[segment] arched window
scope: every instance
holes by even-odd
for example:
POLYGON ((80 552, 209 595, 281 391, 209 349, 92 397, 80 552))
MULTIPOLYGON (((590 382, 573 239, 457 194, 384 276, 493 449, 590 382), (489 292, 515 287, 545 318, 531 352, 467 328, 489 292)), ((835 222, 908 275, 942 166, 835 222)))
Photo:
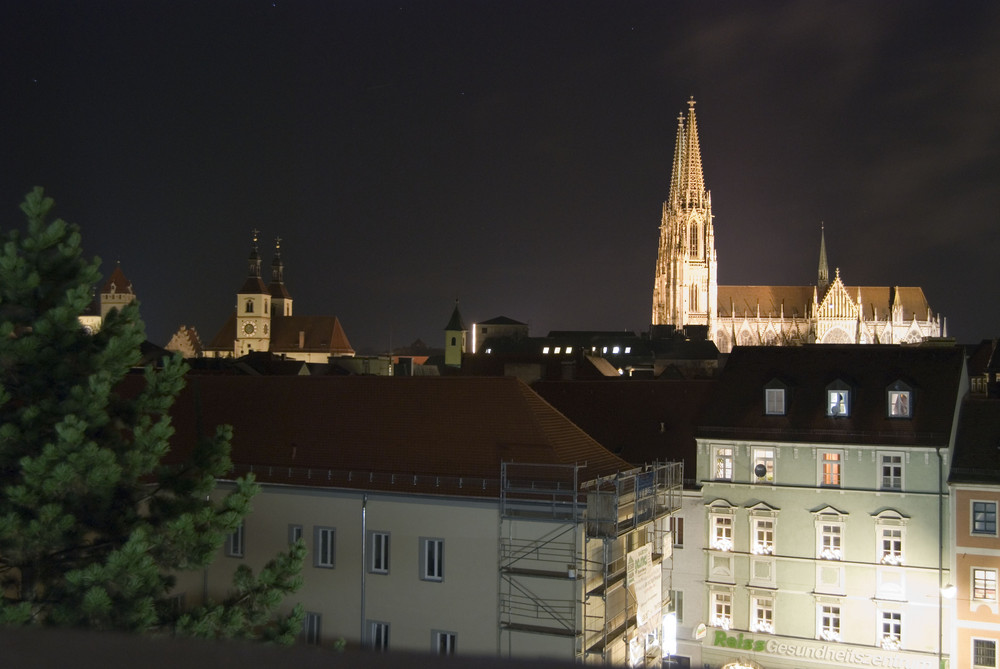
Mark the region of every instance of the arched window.
POLYGON ((253 300, 251 299, 247 299, 245 305, 245 313, 253 313, 254 311, 254 307, 253 300))

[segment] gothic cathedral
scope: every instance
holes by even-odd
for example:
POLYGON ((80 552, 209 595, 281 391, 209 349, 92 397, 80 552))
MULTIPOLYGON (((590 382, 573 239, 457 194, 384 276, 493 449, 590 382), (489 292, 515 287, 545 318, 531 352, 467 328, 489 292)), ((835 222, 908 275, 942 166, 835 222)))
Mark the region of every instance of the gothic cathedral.
POLYGON ((933 314, 921 287, 845 286, 837 270, 831 282, 825 252, 825 233, 821 230, 820 257, 816 284, 807 286, 719 286, 710 191, 705 189, 694 100, 689 100, 687 116, 680 115, 668 199, 663 205, 653 293, 652 323, 654 331, 664 326, 685 332, 690 337, 704 336, 714 341, 720 352, 729 352, 733 345, 793 345, 807 343, 915 343, 928 338, 946 336, 942 317, 933 314))

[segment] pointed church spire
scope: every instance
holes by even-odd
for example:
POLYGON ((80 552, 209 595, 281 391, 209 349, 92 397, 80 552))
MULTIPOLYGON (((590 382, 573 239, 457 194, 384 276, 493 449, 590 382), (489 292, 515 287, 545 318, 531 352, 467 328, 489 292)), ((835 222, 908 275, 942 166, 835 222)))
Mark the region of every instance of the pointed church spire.
POLYGON ((668 198, 668 202, 675 207, 681 207, 682 195, 680 189, 682 180, 681 176, 683 172, 684 162, 685 137, 684 128, 684 115, 679 113, 678 120, 678 125, 674 156, 671 177, 671 183, 668 198))
POLYGON ((821 241, 819 259, 817 286, 820 292, 824 292, 829 284, 829 275, 827 257, 825 245, 825 236, 824 223, 821 221, 821 241))
POLYGON ((292 298, 283 281, 283 262, 281 256, 281 237, 275 237, 275 250, 271 265, 272 271, 271 281, 268 287, 268 292, 271 297, 271 316, 292 316, 292 298))
POLYGON ((688 102, 689 107, 685 135, 685 146, 683 158, 684 165, 680 187, 686 202, 691 203, 701 202, 705 189, 699 140, 695 110, 695 101, 693 95, 688 102))
POLYGON ((271 263, 272 269, 272 283, 280 284, 283 283, 283 263, 281 259, 280 246, 281 240, 280 236, 275 238, 275 252, 271 263))
POLYGON ((248 260, 248 276, 252 278, 254 277, 261 278, 261 258, 259 253, 258 240, 259 230, 255 228, 252 231, 251 251, 248 260))

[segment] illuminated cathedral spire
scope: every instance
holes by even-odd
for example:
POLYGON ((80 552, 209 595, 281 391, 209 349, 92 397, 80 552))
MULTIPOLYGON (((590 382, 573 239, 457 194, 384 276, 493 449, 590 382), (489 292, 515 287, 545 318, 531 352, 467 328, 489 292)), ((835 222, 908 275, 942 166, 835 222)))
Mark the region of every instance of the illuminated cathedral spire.
POLYGON ((821 241, 819 259, 817 287, 820 295, 824 294, 829 284, 829 277, 828 264, 825 243, 825 236, 824 225, 821 221, 821 241))
POLYGON ((717 268, 710 194, 705 188, 694 98, 688 101, 688 115, 678 117, 678 127, 668 199, 663 204, 653 297, 652 326, 669 325, 679 329, 693 325, 707 328, 705 335, 710 336, 717 298, 717 268))

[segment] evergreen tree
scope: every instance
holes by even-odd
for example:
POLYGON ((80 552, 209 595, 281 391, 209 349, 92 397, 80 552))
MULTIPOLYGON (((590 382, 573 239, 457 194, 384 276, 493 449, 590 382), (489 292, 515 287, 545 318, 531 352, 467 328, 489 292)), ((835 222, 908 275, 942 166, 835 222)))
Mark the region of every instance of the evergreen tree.
POLYGON ((86 333, 78 321, 92 300, 91 287, 98 281, 98 261, 82 258, 79 229, 60 220, 45 222, 53 202, 37 187, 20 207, 27 217, 27 229, 0 235, 0 594, 0 624, 32 624, 187 634, 206 637, 263 638, 291 643, 301 624, 301 607, 283 618, 272 613, 283 597, 301 587, 300 569, 305 550, 301 542, 273 560, 255 577, 245 565, 236 571, 231 595, 223 602, 206 604, 192 611, 177 611, 169 598, 174 573, 204 568, 217 554, 226 536, 240 525, 258 488, 250 476, 237 481, 234 490, 218 503, 208 500, 217 480, 229 472, 230 427, 219 427, 214 437, 196 445, 184 464, 164 465, 172 430, 168 412, 188 370, 179 356, 166 360, 159 370, 147 365, 141 391, 129 395, 120 390, 122 380, 138 363, 145 330, 134 304, 109 313, 97 333, 86 333))

